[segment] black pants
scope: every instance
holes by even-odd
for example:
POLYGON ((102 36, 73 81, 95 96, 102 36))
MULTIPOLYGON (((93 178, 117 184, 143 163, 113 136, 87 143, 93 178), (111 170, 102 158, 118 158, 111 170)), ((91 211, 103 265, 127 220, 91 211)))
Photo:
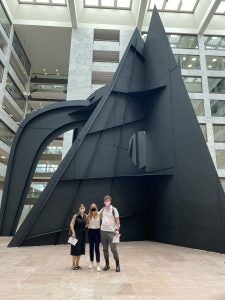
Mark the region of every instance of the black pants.
POLYGON ((100 242, 100 229, 89 229, 88 232, 89 241, 90 253, 90 261, 94 262, 94 251, 95 249, 96 261, 96 262, 100 262, 100 252, 99 248, 100 242))

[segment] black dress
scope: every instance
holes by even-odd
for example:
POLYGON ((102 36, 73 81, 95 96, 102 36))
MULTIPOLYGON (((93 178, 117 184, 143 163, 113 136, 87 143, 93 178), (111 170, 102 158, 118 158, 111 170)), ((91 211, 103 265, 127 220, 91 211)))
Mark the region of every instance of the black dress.
POLYGON ((75 246, 71 245, 71 255, 73 256, 77 256, 84 255, 85 253, 85 232, 86 218, 85 214, 82 218, 82 216, 78 214, 75 221, 74 228, 76 239, 78 239, 78 241, 76 245, 75 246))

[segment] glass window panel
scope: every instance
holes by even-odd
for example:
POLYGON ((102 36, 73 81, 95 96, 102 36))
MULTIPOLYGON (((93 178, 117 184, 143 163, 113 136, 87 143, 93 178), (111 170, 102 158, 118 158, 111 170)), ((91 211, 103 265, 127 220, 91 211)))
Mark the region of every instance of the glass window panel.
POLYGON ((0 140, 7 144, 9 146, 13 145, 12 144, 13 139, 15 134, 14 133, 13 131, 0 120, 0 140))
POLYGON ((0 3, 0 22, 7 35, 9 36, 11 28, 11 22, 8 16, 7 15, 5 10, 1 2, 0 3))
POLYGON ((215 56, 206 56, 206 62, 208 71, 209 70, 225 70, 225 57, 215 56))
POLYGON ((155 8, 154 7, 155 4, 158 10, 159 10, 160 8, 161 10, 164 2, 164 0, 151 0, 150 3, 149 8, 151 9, 155 8))
POLYGON ((114 0, 101 0, 101 6, 108 7, 114 7, 114 0))
POLYGON ((224 191, 225 193, 225 178, 220 178, 220 181, 224 191))
POLYGON ((52 3, 55 4, 66 5, 66 1, 64 0, 52 0, 52 3))
POLYGON ((184 69, 198 69, 199 71, 200 67, 200 63, 199 56, 195 55, 181 55, 180 64, 181 64, 181 68, 184 69))
POLYGON ((178 65, 180 66, 180 55, 178 54, 174 54, 174 57, 178 65))
POLYGON ((198 2, 198 0, 182 0, 181 10, 184 11, 193 11, 195 7, 198 2))
POLYGON ((166 3, 166 8, 165 6, 166 10, 177 10, 179 6, 180 0, 168 0, 166 3))
POLYGON ((200 127, 202 131, 205 141, 207 141, 207 132, 206 125, 204 124, 200 124, 200 127))
POLYGON ((26 71, 28 75, 30 74, 31 66, 31 64, 29 60, 17 35, 15 31, 14 33, 13 40, 13 47, 17 54, 26 71))
POLYGON ((215 151, 216 153, 216 158, 217 168, 220 169, 225 169, 225 150, 217 150, 215 151))
POLYGON ((34 3, 34 0, 19 0, 19 3, 34 3))
POLYGON ((225 78, 219 78, 213 77, 209 77, 208 80, 209 92, 211 93, 215 93, 224 94, 225 92, 225 78))
POLYGON ((221 14, 225 13, 225 1, 221 1, 221 2, 218 7, 216 11, 216 13, 223 13, 221 14))
POLYGON ((84 6, 98 6, 98 0, 84 0, 84 6))
POLYGON ((177 48, 182 49, 180 48, 187 49, 198 49, 198 40, 196 35, 189 35, 171 34, 166 35, 168 36, 169 42, 172 48, 177 48))
POLYGON ((211 115, 214 117, 225 117, 225 101, 221 100, 212 100, 210 101, 211 109, 211 115))
POLYGON ((201 77, 190 77, 184 76, 182 77, 185 85, 188 92, 195 93, 201 93, 202 91, 201 77))
POLYGON ((117 7, 121 7, 124 8, 122 7, 126 8, 130 8, 131 6, 131 0, 117 0, 117 7))
POLYGON ((217 36, 204 36, 204 40, 205 48, 208 49, 216 49, 220 50, 225 49, 225 37, 217 36))
POLYGON ((48 0, 36 0, 36 3, 42 3, 47 4, 45 3, 49 4, 51 2, 48 0))
POLYGON ((205 114, 204 107, 204 103, 203 99, 191 99, 191 102, 196 115, 197 116, 204 116, 205 114))
POLYGON ((224 143, 225 143, 225 125, 221 124, 214 124, 213 126, 214 140, 215 142, 224 143))
POLYGON ((23 111, 25 111, 26 103, 26 99, 15 83, 12 79, 9 73, 6 81, 6 85, 5 87, 8 92, 17 104, 21 109, 23 111))

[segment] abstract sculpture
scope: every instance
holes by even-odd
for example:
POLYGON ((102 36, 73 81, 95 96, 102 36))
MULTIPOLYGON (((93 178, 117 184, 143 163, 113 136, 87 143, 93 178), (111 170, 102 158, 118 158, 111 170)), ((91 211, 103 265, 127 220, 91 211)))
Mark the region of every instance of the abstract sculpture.
POLYGON ((10 156, 5 185, 0 218, 0 231, 2 235, 15 234, 9 246, 56 244, 65 243, 71 217, 80 202, 88 205, 95 201, 100 208, 104 194, 112 195, 114 205, 118 208, 121 215, 122 240, 149 240, 225 253, 225 195, 183 82, 180 71, 175 60, 157 10, 154 9, 148 34, 145 43, 136 29, 111 83, 107 86, 97 91, 85 101, 69 101, 65 104, 54 105, 28 116, 16 135, 10 156), (73 144, 34 206, 16 233, 16 228, 39 156, 45 147, 54 137, 71 128, 76 129, 73 144))

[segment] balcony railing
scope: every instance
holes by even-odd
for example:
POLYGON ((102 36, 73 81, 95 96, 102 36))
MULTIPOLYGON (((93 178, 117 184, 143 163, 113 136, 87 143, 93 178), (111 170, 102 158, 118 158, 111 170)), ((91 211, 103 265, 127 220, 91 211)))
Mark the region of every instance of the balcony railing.
POLYGON ((26 71, 28 75, 30 74, 31 66, 31 64, 21 44, 18 37, 14 31, 13 44, 14 50, 15 50, 20 60, 26 71))
POLYGON ((50 92, 55 93, 55 92, 59 93, 59 92, 67 94, 67 85, 63 84, 34 84, 31 88, 31 93, 36 92, 50 92))

